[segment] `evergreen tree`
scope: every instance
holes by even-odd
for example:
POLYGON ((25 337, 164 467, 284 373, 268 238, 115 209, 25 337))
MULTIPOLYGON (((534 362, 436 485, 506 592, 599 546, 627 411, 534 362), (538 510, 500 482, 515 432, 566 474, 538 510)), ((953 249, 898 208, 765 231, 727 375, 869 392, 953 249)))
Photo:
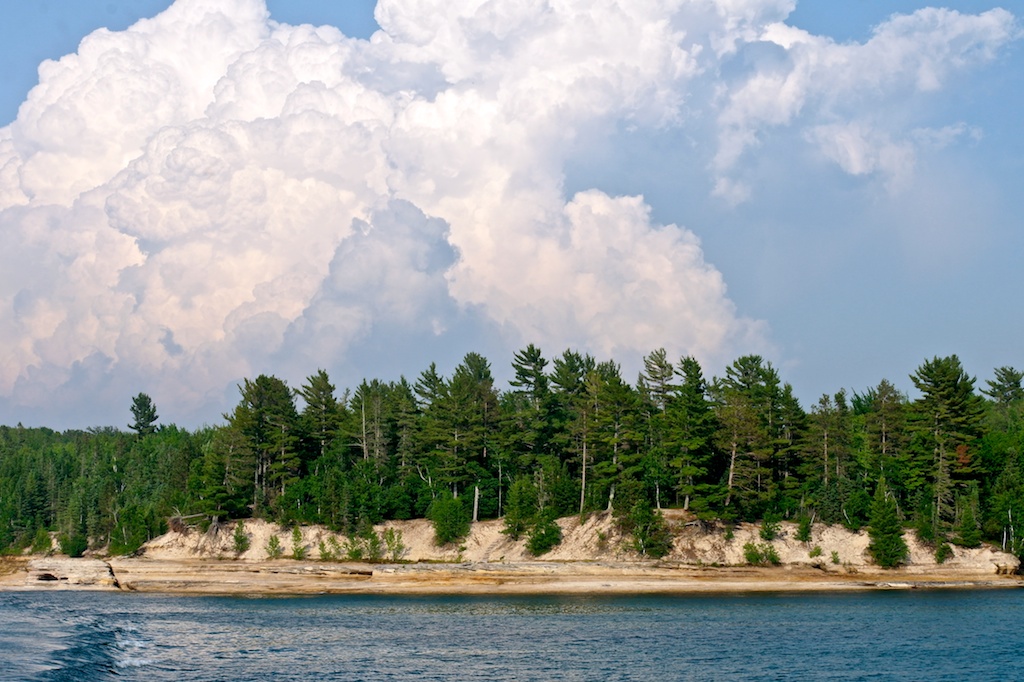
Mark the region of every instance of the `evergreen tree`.
POLYGON ((870 539, 869 550, 877 564, 885 568, 892 568, 904 562, 910 552, 903 538, 903 529, 898 517, 895 502, 889 494, 884 480, 880 480, 876 488, 869 521, 869 535, 870 539))
POLYGON ((666 447, 673 456, 668 463, 675 471, 677 492, 682 498, 682 507, 688 510, 692 504, 699 514, 708 514, 713 505, 718 504, 717 482, 723 472, 715 466, 713 440, 717 426, 712 405, 707 396, 707 386, 699 363, 692 355, 681 359, 676 371, 682 381, 673 400, 669 401, 666 412, 667 422, 666 447))
POLYGON ((985 381, 989 388, 987 390, 983 389, 982 392, 990 397, 993 401, 999 405, 1005 406, 1024 398, 1024 388, 1022 388, 1022 380, 1024 380, 1024 373, 1008 366, 1004 366, 994 369, 994 379, 985 381))
POLYGON ((137 433, 140 437, 152 434, 156 429, 156 422, 159 418, 154 404, 150 396, 144 393, 140 393, 133 398, 131 409, 133 420, 129 427, 137 433))
POLYGON ((955 514, 956 483, 972 479, 976 469, 976 442, 979 437, 983 411, 981 399, 973 393, 975 380, 965 373, 956 355, 943 358, 936 357, 922 364, 910 377, 922 395, 914 404, 918 439, 921 455, 920 466, 926 469, 932 492, 931 521, 934 535, 941 537, 949 528, 955 514))

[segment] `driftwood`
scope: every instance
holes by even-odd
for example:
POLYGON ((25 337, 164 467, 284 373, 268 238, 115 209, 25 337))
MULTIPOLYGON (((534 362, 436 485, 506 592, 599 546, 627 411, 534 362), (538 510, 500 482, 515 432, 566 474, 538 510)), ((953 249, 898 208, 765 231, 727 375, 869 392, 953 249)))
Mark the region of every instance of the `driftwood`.
POLYGON ((185 516, 177 515, 173 516, 168 519, 168 528, 173 532, 185 535, 187 535, 191 527, 191 526, 185 523, 185 520, 203 517, 206 515, 204 514, 193 514, 185 516))

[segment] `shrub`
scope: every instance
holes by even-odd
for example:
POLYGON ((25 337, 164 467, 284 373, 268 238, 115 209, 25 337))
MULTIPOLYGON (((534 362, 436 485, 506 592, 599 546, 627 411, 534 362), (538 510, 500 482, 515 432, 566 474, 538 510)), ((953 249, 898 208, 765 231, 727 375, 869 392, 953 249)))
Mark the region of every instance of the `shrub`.
POLYGON ((235 527, 233 535, 233 541, 234 549, 236 554, 241 554, 248 550, 250 546, 250 539, 245 530, 244 522, 239 520, 235 527))
POLYGON ((816 546, 812 548, 809 552, 809 558, 816 558, 822 556, 823 552, 822 548, 816 545, 816 546))
POLYGON ((283 554, 284 549, 277 535, 272 535, 268 540, 265 548, 268 556, 271 559, 279 559, 283 554))
POLYGON ((529 478, 524 476, 516 479, 513 483, 509 491, 508 501, 505 507, 504 527, 502 531, 515 541, 528 531, 536 516, 537 510, 537 489, 529 478))
POLYGON ((37 530, 33 538, 31 546, 31 552, 34 554, 49 554, 52 550, 52 540, 50 535, 45 528, 41 527, 37 529, 37 530))
POLYGON ((838 551, 833 550, 831 553, 831 559, 832 563, 837 565, 840 564, 840 557, 838 551))
POLYGON ((811 539, 813 518, 809 516, 804 515, 799 518, 796 539, 800 542, 809 542, 811 539))
POLYGON ((778 537, 780 530, 780 521, 773 515, 766 514, 762 522, 759 534, 761 539, 769 542, 778 537))
POLYGON ((306 558, 307 554, 307 549, 303 542, 301 530, 298 526, 292 529, 292 558, 295 560, 302 560, 306 558))
POLYGON ((935 559, 936 563, 941 564, 951 557, 953 553, 952 549, 949 544, 945 542, 941 542, 938 546, 935 552, 935 559))
POLYGON ((756 544, 752 542, 744 543, 744 557, 748 564, 755 565, 779 565, 781 560, 776 549, 769 543, 756 544))
POLYGON ((968 504, 962 514, 960 522, 957 528, 957 535, 955 539, 955 543, 961 546, 971 548, 978 547, 981 543, 981 534, 972 505, 968 504))
POLYGON ((538 556, 547 552, 561 542, 561 529, 555 521, 555 514, 553 510, 547 509, 541 513, 539 518, 530 531, 527 541, 527 548, 531 555, 538 556))
POLYGON ((318 544, 319 561, 334 561, 337 556, 322 539, 318 544))
POLYGON ((359 537, 363 544, 365 559, 372 563, 378 563, 382 560, 384 553, 384 546, 381 537, 376 532, 372 525, 367 520, 363 519, 360 524, 359 537))
POLYGON ((643 555, 655 558, 662 558, 672 550, 672 535, 661 512, 653 509, 647 500, 641 499, 634 504, 629 516, 629 520, 632 527, 633 543, 634 549, 643 555))
POLYGON ((393 528, 386 528, 383 534, 383 539, 387 550, 387 554, 390 561, 395 562, 400 561, 406 552, 407 548, 404 544, 402 533, 401 531, 393 528))
POLYGON ((81 557, 88 547, 88 542, 86 536, 82 533, 72 533, 71 535, 63 534, 59 537, 59 541, 60 551, 70 557, 74 558, 81 557))
POLYGON ((364 551, 363 544, 357 536, 351 536, 346 538, 344 549, 347 560, 352 561, 362 561, 364 557, 364 551))
POLYGON ((428 509, 427 516, 433 524, 435 533, 435 543, 439 546, 455 542, 468 535, 470 528, 470 520, 462 501, 446 492, 433 500, 428 509))

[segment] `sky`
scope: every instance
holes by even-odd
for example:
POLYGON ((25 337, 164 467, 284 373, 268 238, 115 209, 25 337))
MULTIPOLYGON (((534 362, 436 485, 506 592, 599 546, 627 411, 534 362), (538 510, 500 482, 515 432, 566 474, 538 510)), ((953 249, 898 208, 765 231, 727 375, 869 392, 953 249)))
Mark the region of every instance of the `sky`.
POLYGON ((956 354, 981 386, 999 366, 1024 367, 1022 283, 1024 25, 1014 6, 969 0, 949 9, 910 0, 840 3, 829 0, 365 0, 39 0, 0 8, 0 328, 0 423, 63 429, 127 423, 132 395, 150 394, 165 424, 217 423, 236 402, 240 380, 273 373, 296 387, 322 367, 341 390, 367 378, 414 380, 432 361, 447 375, 468 351, 484 353, 503 387, 514 351, 534 342, 550 360, 569 347, 621 362, 624 377, 634 379, 646 353, 663 346, 674 359, 693 354, 712 377, 741 355, 760 354, 773 364, 808 410, 824 392, 864 391, 885 378, 913 396, 910 374, 927 358, 956 354))

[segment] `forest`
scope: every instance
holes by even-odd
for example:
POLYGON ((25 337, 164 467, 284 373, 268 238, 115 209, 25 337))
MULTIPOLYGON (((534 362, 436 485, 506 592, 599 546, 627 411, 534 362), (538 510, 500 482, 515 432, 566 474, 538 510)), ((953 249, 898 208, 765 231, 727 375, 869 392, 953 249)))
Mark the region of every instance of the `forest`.
POLYGON ((920 396, 911 400, 886 379, 860 393, 841 390, 804 409, 771 363, 756 355, 739 357, 718 377, 708 378, 692 356, 673 362, 662 348, 647 355, 635 384, 623 378, 618 364, 568 349, 550 361, 532 344, 514 354, 508 390, 497 389, 488 359, 471 351, 447 377, 432 364, 413 381, 368 380, 340 393, 322 369, 296 388, 273 376, 261 375, 239 385, 239 402, 218 425, 189 430, 160 423, 156 404, 140 392, 124 412, 132 418, 126 430, 110 427, 59 432, 46 428, 0 427, 0 548, 10 554, 48 546, 54 532, 63 551, 75 557, 90 548, 125 555, 166 530, 170 519, 197 519, 210 524, 255 516, 289 525, 317 523, 350 534, 381 520, 449 516, 464 522, 503 516, 510 534, 539 529, 556 517, 608 510, 656 528, 660 508, 688 509, 696 523, 722 525, 755 520, 821 522, 862 529, 881 508, 940 549, 950 542, 974 547, 986 539, 1021 557, 1024 543, 1016 526, 1024 515, 1024 372, 1003 366, 980 388, 955 356, 927 359, 909 375, 920 396))

